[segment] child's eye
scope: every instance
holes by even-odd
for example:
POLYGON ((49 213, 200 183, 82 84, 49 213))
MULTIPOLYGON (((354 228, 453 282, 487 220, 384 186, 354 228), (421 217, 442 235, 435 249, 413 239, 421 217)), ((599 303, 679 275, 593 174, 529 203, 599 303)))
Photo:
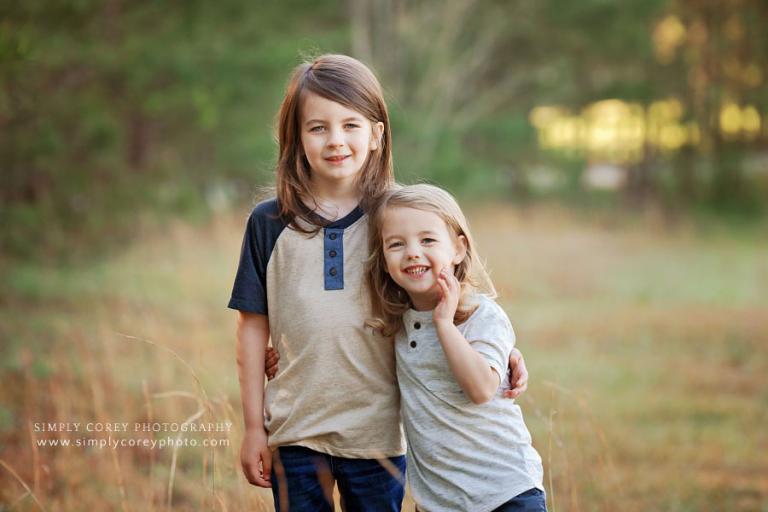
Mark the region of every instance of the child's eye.
POLYGON ((436 242, 437 240, 433 238, 423 238, 422 241, 422 243, 426 244, 430 244, 436 242))
POLYGON ((359 128, 359 125, 354 123, 347 123, 346 125, 345 123, 345 128, 351 129, 358 128, 359 128))
POLYGON ((397 248, 403 246, 403 243, 398 241, 399 242, 394 242, 390 243, 387 247, 389 249, 397 248))
POLYGON ((308 130, 311 132, 320 132, 325 129, 324 128, 324 127, 320 125, 312 127, 308 130))

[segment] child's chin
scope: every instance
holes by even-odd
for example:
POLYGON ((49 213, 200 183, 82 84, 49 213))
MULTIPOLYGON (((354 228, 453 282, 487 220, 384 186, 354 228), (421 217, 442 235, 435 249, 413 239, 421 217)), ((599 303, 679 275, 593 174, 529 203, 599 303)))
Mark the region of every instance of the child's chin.
POLYGON ((432 288, 434 284, 431 279, 423 278, 419 279, 410 279, 405 282, 405 288, 411 290, 423 292, 428 290, 432 288))
POLYGON ((434 284, 425 283, 422 285, 412 286, 405 288, 407 292, 411 295, 417 295, 422 297, 426 297, 434 295, 439 294, 439 290, 437 288, 434 284))

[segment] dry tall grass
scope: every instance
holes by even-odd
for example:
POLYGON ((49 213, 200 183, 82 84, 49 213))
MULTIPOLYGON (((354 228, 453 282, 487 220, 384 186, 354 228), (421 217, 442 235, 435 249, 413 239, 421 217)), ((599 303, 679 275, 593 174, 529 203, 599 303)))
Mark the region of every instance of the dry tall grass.
MULTIPOLYGON (((520 401, 545 465, 550 510, 759 510, 768 507, 768 356, 768 259, 758 234, 701 233, 692 227, 663 228, 651 219, 592 219, 545 208, 524 211, 488 207, 470 210, 470 220, 516 330, 531 373, 531 388, 520 401)), ((147 229, 141 241, 101 264, 75 269, 15 267, 2 292, 3 385, 0 394, 0 510, 149 510, 272 510, 270 493, 248 485, 240 473, 238 452, 242 431, 234 353, 234 314, 225 308, 239 249, 243 216, 226 216, 203 226, 176 225, 147 229), (37 445, 41 439, 109 438, 106 432, 39 432, 34 425, 43 422, 128 422, 129 432, 112 434, 112 438, 215 439, 230 444, 213 448, 184 446, 176 449, 55 447, 37 445), (133 432, 134 422, 232 422, 231 431, 196 434, 133 432)))

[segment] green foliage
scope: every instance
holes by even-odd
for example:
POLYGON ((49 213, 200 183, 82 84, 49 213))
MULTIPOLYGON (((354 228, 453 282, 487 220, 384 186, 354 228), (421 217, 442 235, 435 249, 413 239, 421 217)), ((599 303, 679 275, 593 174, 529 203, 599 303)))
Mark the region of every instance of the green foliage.
POLYGON ((76 258, 132 236, 134 219, 143 215, 206 215, 209 209, 250 199, 257 186, 271 181, 275 158, 273 123, 290 69, 306 55, 329 51, 351 53, 374 66, 387 93, 392 114, 396 173, 404 181, 431 180, 466 195, 491 195, 530 199, 540 194, 530 182, 539 168, 552 168, 562 186, 556 191, 580 202, 620 202, 620 198, 585 193, 578 179, 586 163, 581 158, 541 154, 527 117, 533 106, 556 103, 577 110, 597 99, 616 98, 642 103, 675 96, 683 103, 687 121, 696 121, 702 128, 702 145, 692 157, 649 157, 643 170, 652 199, 686 209, 704 204, 717 209, 756 215, 762 210, 767 187, 753 186, 741 157, 765 151, 764 137, 751 142, 720 140, 717 130, 719 104, 725 100, 753 104, 764 114, 768 108, 761 86, 767 77, 766 10, 753 0, 725 9, 719 4, 654 0, 565 2, 561 0, 533 2, 396 2, 356 1, 354 9, 340 0, 247 3, 237 0, 214 2, 98 2, 94 0, 33 0, 0 4, 0 152, 3 177, 0 212, 7 224, 0 237, 3 251, 16 257, 47 259, 76 258), (673 14, 689 31, 704 25, 707 37, 686 37, 668 63, 658 61, 653 36, 658 21, 673 14))
MULTIPOLYGON (((274 150, 270 126, 289 70, 299 61, 302 52, 345 51, 346 29, 339 2, 266 2, 257 6, 230 0, 214 4, 198 1, 168 4, 155 2, 105 3, 89 1, 29 1, 12 8, 0 7, 0 114, 4 135, 0 144, 4 181, 0 213, 10 221, 0 240, 5 251, 18 256, 45 258, 66 255, 72 238, 87 244, 130 233, 120 226, 141 210, 206 211, 205 194, 214 183, 229 180, 245 183, 264 182, 271 173, 274 150)), ((246 195, 251 187, 237 187, 246 195)))

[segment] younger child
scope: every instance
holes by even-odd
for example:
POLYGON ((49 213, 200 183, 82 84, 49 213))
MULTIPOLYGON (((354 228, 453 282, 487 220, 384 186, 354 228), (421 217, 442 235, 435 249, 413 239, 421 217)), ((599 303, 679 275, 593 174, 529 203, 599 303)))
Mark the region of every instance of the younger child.
POLYGON ((467 222, 455 200, 446 192, 431 185, 412 185, 389 191, 371 216, 370 235, 371 256, 368 265, 368 278, 374 318, 367 323, 385 336, 395 336, 396 366, 408 452, 408 482, 419 511, 546 511, 541 458, 533 447, 519 407, 502 395, 508 387, 507 360, 516 338, 506 314, 494 301, 495 291, 476 253, 467 222))

